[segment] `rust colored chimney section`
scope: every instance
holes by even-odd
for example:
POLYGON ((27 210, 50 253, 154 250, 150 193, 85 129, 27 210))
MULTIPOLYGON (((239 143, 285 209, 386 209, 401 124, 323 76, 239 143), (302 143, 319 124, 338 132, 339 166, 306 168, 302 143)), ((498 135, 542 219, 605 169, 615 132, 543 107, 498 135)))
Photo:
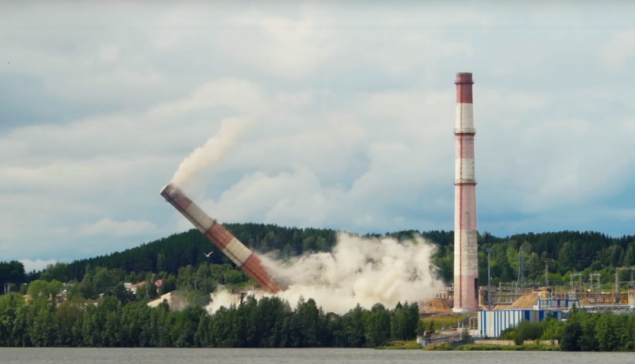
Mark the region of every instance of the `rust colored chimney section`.
POLYGON ((186 196, 181 189, 171 184, 169 184, 161 190, 160 194, 171 204, 199 230, 203 234, 213 243, 242 270, 259 284, 262 288, 270 293, 275 293, 279 291, 279 287, 270 277, 263 267, 261 262, 258 256, 245 246, 218 222, 210 217, 197 205, 186 196))

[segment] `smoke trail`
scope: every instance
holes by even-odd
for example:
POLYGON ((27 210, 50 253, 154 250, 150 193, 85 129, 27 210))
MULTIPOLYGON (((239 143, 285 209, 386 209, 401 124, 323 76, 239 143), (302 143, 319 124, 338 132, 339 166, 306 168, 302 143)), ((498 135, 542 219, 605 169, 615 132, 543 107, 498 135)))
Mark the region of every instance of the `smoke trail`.
MULTIPOLYGON (((305 299, 312 298, 327 311, 342 314, 355 307, 358 303, 363 307, 370 308, 376 303, 381 303, 392 308, 398 302, 418 302, 430 299, 444 285, 434 277, 434 266, 430 263, 435 247, 418 236, 412 240, 399 242, 393 238, 368 239, 340 233, 336 244, 331 253, 312 253, 287 261, 281 261, 269 256, 261 256, 263 264, 274 280, 287 289, 276 294, 294 305, 302 295, 305 299)), ((214 302, 207 308, 213 312, 221 306, 233 303, 226 291, 213 295, 214 302)))
POLYGON ((237 118, 230 118, 222 121, 219 131, 213 136, 202 146, 195 149, 179 166, 171 182, 177 186, 181 186, 206 166, 219 160, 223 156, 226 149, 234 144, 235 140, 240 133, 244 130, 245 124, 244 120, 237 118))

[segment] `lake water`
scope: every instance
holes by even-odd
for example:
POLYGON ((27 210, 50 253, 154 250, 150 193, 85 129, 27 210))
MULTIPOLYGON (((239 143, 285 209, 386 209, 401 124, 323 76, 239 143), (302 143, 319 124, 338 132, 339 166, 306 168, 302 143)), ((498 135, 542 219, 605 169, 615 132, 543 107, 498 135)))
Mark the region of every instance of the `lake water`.
POLYGON ((386 351, 367 349, 164 349, 96 348, 0 348, 0 363, 25 364, 120 364, 128 363, 143 364, 168 364, 227 363, 247 364, 260 363, 266 364, 283 363, 312 364, 317 363, 367 364, 384 363, 438 363, 451 364, 474 363, 491 364, 495 363, 534 364, 546 362, 555 364, 566 363, 584 364, 589 363, 608 363, 612 364, 635 363, 635 353, 575 353, 553 352, 425 352, 417 350, 411 351, 386 351))

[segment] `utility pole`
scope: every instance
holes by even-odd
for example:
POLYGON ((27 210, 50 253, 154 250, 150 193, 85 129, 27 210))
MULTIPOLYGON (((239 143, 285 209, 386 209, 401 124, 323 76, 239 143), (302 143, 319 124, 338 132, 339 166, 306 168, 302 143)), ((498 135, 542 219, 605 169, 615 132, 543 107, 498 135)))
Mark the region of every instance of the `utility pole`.
POLYGON ((591 292, 591 293, 595 293, 594 287, 594 283, 595 279, 593 278, 597 278, 597 289, 598 291, 601 290, 601 281, 600 283, 601 274, 597 273, 591 273, 590 276, 590 282, 591 288, 590 286, 591 292))
POLYGON ((488 258, 488 306, 488 310, 491 311, 492 310, 491 299, 491 271, 490 273, 491 267, 491 247, 487 247, 486 252, 487 250, 488 258))
MULTIPOLYGON (((155 273, 152 273, 151 283, 152 284, 148 285, 149 288, 154 287, 157 291, 154 292, 158 293, 158 288, 156 287, 155 280, 155 273)), ((149 295, 149 291, 148 289, 148 293, 149 295)))
POLYGON ((582 287, 582 278, 581 273, 572 273, 570 276, 570 278, 571 290, 575 292, 576 291, 580 288, 582 287), (576 285, 574 288, 574 277, 578 277, 579 278, 579 282, 577 287, 576 285))
POLYGON ((618 304, 620 303, 619 284, 619 268, 616 268, 615 281, 615 303, 618 304))
POLYGON ((549 265, 548 258, 545 262, 545 286, 548 287, 549 287, 549 276, 548 263, 549 265))

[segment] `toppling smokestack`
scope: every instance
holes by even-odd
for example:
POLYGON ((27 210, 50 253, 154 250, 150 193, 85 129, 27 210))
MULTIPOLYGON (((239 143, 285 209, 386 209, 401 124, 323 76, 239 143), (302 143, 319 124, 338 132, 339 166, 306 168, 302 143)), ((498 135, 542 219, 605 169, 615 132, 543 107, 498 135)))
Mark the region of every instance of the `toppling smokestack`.
POLYGON ((279 287, 270 277, 262 266, 262 264, 258 256, 245 246, 219 223, 210 217, 184 194, 182 190, 173 184, 169 184, 161 190, 160 194, 197 228, 202 233, 211 241, 242 270, 259 284, 262 288, 270 293, 275 293, 279 291, 279 287))
POLYGON ((475 131, 473 120, 472 73, 458 73, 456 78, 457 94, 457 111, 455 129, 456 148, 455 171, 455 214, 454 247, 454 311, 459 312, 469 311, 474 312, 478 310, 478 270, 477 237, 476 190, 474 148, 475 131))

